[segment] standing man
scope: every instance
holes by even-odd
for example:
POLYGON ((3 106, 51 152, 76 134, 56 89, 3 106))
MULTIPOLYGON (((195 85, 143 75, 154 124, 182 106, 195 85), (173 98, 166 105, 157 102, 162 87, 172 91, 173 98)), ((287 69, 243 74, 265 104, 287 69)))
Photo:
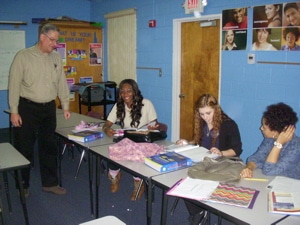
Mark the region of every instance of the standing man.
MULTIPOLYGON (((61 195, 66 194, 66 190, 58 185, 58 180, 57 161, 58 153, 57 144, 55 136, 56 122, 56 105, 55 100, 58 95, 64 112, 64 119, 70 118, 69 103, 69 91, 63 69, 62 60, 59 54, 54 50, 59 40, 59 29, 55 26, 51 24, 46 24, 40 28, 38 43, 34 46, 22 50, 17 53, 10 68, 9 85, 9 103, 11 115, 10 121, 14 127, 15 141, 15 147, 21 153, 32 163, 34 151, 33 150, 36 139, 38 139, 39 161, 42 186, 43 191, 61 195)), ((25 168, 22 172, 25 195, 27 197, 29 193, 30 168, 25 168)))

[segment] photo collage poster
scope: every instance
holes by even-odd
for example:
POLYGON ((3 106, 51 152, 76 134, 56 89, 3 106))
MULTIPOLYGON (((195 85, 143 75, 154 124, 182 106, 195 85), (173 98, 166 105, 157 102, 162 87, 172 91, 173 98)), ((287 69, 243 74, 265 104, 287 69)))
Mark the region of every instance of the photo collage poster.
MULTIPOLYGON (((253 18, 252 43, 251 50, 258 51, 275 51, 279 50, 286 51, 300 51, 300 42, 299 38, 300 34, 300 2, 286 2, 288 3, 274 4, 269 4, 253 7, 253 18)), ((246 50, 248 22, 247 8, 236 8, 234 9, 223 10, 222 15, 223 22, 222 27, 222 50, 246 50)))
POLYGON ((222 50, 244 50, 246 49, 247 41, 247 33, 248 23, 247 8, 234 8, 236 9, 223 10, 222 17, 223 24, 222 29, 222 50))
POLYGON ((252 50, 269 50, 273 51, 280 50, 296 51, 300 51, 299 33, 300 31, 300 2, 287 2, 289 3, 275 4, 270 4, 259 6, 254 7, 253 12, 253 33, 252 50))

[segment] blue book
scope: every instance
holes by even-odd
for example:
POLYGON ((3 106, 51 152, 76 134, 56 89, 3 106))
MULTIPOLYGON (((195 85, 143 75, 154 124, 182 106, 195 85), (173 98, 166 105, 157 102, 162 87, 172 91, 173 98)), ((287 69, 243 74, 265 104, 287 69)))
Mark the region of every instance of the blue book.
POLYGON ((166 153, 160 154, 145 158, 145 164, 156 170, 160 172, 164 172, 176 170, 185 167, 192 166, 192 160, 189 158, 174 152, 168 152, 166 153))
POLYGON ((81 131, 76 133, 70 134, 68 134, 68 139, 71 140, 81 142, 87 142, 95 140, 99 138, 103 138, 105 133, 98 131, 84 130, 86 131, 81 131))

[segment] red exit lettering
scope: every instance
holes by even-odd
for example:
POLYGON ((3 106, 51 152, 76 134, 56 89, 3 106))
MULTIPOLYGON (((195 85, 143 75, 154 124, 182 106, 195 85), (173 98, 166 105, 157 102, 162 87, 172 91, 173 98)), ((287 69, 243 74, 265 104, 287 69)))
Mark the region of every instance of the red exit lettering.
POLYGON ((197 8, 198 4, 198 0, 188 0, 188 9, 197 8))

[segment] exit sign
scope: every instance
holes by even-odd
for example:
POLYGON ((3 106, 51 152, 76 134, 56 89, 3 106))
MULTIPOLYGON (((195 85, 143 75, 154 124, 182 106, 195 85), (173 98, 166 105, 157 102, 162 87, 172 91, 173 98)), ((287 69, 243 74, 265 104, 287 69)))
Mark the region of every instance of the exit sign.
POLYGON ((194 11, 204 12, 203 11, 203 5, 201 4, 201 0, 185 0, 184 6, 185 10, 185 14, 189 14, 194 13, 194 11))
POLYGON ((198 6, 198 0, 187 0, 188 9, 196 9, 198 6))

